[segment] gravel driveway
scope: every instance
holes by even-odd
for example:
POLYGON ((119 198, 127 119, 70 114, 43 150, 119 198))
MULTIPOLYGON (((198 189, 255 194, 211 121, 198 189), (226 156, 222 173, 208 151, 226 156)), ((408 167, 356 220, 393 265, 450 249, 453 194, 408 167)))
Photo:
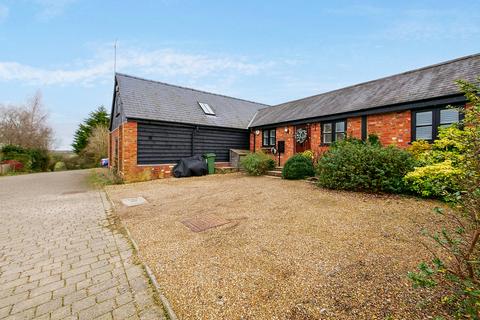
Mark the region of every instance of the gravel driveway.
POLYGON ((109 186, 107 190, 117 207, 117 212, 139 245, 139 257, 151 267, 177 315, 182 319, 419 319, 425 319, 431 314, 443 314, 442 306, 437 299, 428 300, 425 291, 412 289, 412 285, 406 275, 408 271, 414 270, 420 261, 429 260, 431 256, 421 243, 428 240, 419 233, 423 227, 436 231, 436 225, 443 225, 441 216, 433 214, 432 209, 441 203, 406 197, 331 191, 319 188, 302 181, 290 181, 265 177, 249 177, 242 174, 227 174, 181 179, 169 179, 125 185, 109 186), (143 196, 149 203, 136 207, 125 207, 120 204, 120 198, 143 196), (211 224, 212 220, 216 227, 200 232, 191 231, 211 224))
POLYGON ((163 319, 162 309, 155 303, 151 289, 141 267, 132 263, 132 250, 124 236, 111 227, 106 211, 109 207, 103 192, 89 189, 86 183, 87 171, 70 171, 66 172, 44 173, 0 178, 0 319, 163 319))

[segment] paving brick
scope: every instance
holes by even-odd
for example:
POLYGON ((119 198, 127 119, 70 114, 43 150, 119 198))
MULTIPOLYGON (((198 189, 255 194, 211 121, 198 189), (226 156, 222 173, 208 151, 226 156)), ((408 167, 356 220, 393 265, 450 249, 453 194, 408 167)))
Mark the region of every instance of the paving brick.
POLYGON ((31 290, 37 287, 38 287, 39 283, 38 279, 37 281, 29 282, 23 285, 18 286, 14 289, 14 293, 19 293, 31 290))
POLYGON ((10 313, 11 307, 9 304, 8 306, 6 306, 2 308, 0 308, 0 318, 4 318, 5 317, 10 313))
POLYGON ((61 280, 61 276, 58 274, 56 275, 52 275, 50 276, 39 280, 39 286, 43 286, 50 283, 61 280))
POLYGON ((96 304, 96 297, 94 296, 88 296, 88 297, 73 303, 72 306, 72 311, 75 313, 90 307, 96 304))
POLYGON ((83 265, 85 266, 78 267, 66 272, 62 273, 62 278, 65 279, 79 274, 88 272, 90 270, 90 266, 88 265, 83 265))
POLYGON ((48 313, 60 308, 62 305, 62 299, 60 298, 56 298, 58 299, 50 300, 51 301, 45 303, 38 306, 36 310, 35 315, 38 316, 48 313))
POLYGON ((0 189, 7 188, 11 191, 7 198, 0 194, 2 209, 0 213, 0 288, 0 319, 72 319, 130 319, 164 319, 163 312, 154 302, 152 291, 140 269, 131 263, 132 251, 129 243, 122 234, 110 229, 111 223, 104 210, 104 206, 108 206, 108 201, 103 193, 96 191, 90 191, 65 195, 66 190, 82 190, 87 189, 83 181, 88 172, 76 171, 12 177, 0 178, 0 189))
POLYGON ((122 320, 127 318, 136 314, 136 309, 134 304, 131 302, 129 303, 124 305, 114 310, 113 311, 113 315, 115 320, 122 320))
POLYGON ((11 312, 13 314, 32 308, 33 308, 50 300, 51 298, 51 293, 45 293, 40 295, 39 295, 29 299, 21 301, 15 304, 14 305, 11 312))
POLYGON ((20 285, 22 285, 28 282, 28 278, 27 277, 23 277, 21 278, 4 283, 0 285, 0 291, 7 290, 7 289, 16 287, 20 285))
POLYGON ((80 320, 89 319, 93 319, 100 316, 110 312, 114 309, 116 305, 114 300, 112 299, 102 302, 103 303, 98 303, 91 307, 87 309, 83 310, 79 312, 79 318, 80 320))
POLYGON ((65 296, 64 297, 64 305, 69 305, 79 301, 82 300, 87 297, 87 293, 85 289, 82 290, 74 292, 65 296))
POLYGON ((20 301, 27 299, 27 298, 29 294, 28 292, 24 292, 22 293, 13 295, 0 299, 0 308, 7 306, 12 305, 17 302, 20 301))
POLYGON ((63 280, 59 280, 36 288, 31 290, 30 293, 30 297, 34 297, 38 295, 40 295, 47 292, 52 292, 56 290, 65 286, 65 281, 63 280))
POLYGON ((51 314, 51 320, 55 320, 64 319, 71 315, 71 307, 69 306, 64 306, 54 310, 51 314))
POLYGON ((117 287, 113 287, 113 288, 108 289, 105 291, 101 292, 96 295, 97 301, 98 302, 103 302, 103 301, 116 298, 118 295, 118 291, 117 287))

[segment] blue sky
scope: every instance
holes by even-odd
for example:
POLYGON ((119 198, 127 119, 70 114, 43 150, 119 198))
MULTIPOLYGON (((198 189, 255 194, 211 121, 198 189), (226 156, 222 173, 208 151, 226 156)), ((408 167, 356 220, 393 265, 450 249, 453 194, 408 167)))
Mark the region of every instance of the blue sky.
POLYGON ((22 103, 37 90, 41 90, 56 134, 56 149, 70 148, 72 136, 79 122, 100 104, 110 108, 113 85, 113 44, 118 38, 117 70, 129 74, 271 104, 275 104, 478 52, 480 48, 480 1, 201 1, 164 1, 0 0, 0 103, 22 103))

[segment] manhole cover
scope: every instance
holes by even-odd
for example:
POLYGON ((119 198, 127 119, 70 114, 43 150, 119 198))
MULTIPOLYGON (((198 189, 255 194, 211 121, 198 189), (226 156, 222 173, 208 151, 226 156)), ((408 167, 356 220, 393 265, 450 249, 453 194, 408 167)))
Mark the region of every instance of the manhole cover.
POLYGON ((67 191, 62 193, 62 195, 68 195, 75 194, 84 193, 87 191, 83 190, 74 190, 72 191, 67 191))
POLYGON ((122 204, 123 204, 128 207, 136 206, 141 205, 147 203, 147 201, 142 197, 137 197, 135 198, 126 198, 121 200, 122 204))
POLYGON ((191 231, 196 232, 200 232, 213 228, 223 225, 230 223, 228 222, 230 221, 211 215, 203 215, 205 216, 201 216, 192 218, 188 218, 181 221, 184 225, 188 227, 191 231))

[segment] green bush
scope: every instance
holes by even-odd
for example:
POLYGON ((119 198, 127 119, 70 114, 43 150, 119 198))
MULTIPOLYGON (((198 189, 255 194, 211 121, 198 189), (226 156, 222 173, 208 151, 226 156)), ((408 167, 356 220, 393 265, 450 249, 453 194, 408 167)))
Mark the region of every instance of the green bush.
POLYGON ((263 152, 258 152, 254 153, 251 153, 244 157, 241 162, 241 166, 246 170, 249 175, 259 176, 264 174, 268 171, 273 169, 275 166, 275 161, 263 152))
POLYGON ((438 139, 431 144, 424 141, 416 141, 407 149, 417 161, 415 170, 406 175, 404 179, 411 191, 423 197, 429 197, 440 198, 446 200, 459 191, 458 181, 463 172, 458 166, 464 161, 465 146, 461 143, 462 139, 466 139, 465 134, 469 131, 461 130, 456 124, 446 128, 440 128, 438 139))
POLYGON ((47 171, 48 169, 50 158, 47 150, 37 149, 29 149, 29 154, 31 158, 31 170, 37 172, 43 171, 47 171))
POLYGON ((307 177, 310 177, 314 175, 314 168, 313 164, 312 159, 308 157, 309 155, 305 156, 304 154, 296 154, 287 160, 282 171, 282 177, 286 179, 303 179, 307 177))
POLYGON ((54 171, 62 171, 67 170, 67 168, 64 162, 60 161, 56 163, 55 164, 53 172, 54 171))
POLYGON ((376 143, 365 143, 357 139, 347 139, 333 145, 320 157, 317 167, 318 182, 319 186, 333 189, 354 190, 359 191, 378 192, 401 193, 406 191, 406 186, 403 177, 409 172, 413 170, 415 161, 411 154, 403 150, 393 146, 383 147, 376 143))
MULTIPOLYGON (((415 272, 407 273, 414 287, 422 287, 425 292, 430 294, 426 299, 431 300, 438 299, 450 314, 452 319, 480 319, 480 182, 480 76, 473 84, 462 80, 456 81, 470 103, 470 107, 466 107, 463 111, 462 131, 454 126, 440 131, 440 139, 434 142, 431 149, 420 153, 421 157, 428 163, 422 167, 417 168, 415 174, 421 171, 428 171, 432 175, 438 175, 437 171, 448 171, 448 179, 443 180, 441 188, 445 190, 444 198, 450 205, 450 209, 435 207, 434 212, 441 217, 436 219, 435 230, 430 228, 423 228, 422 233, 431 239, 436 246, 432 247, 425 241, 427 248, 432 254, 432 261, 423 261, 415 272), (447 189, 454 181, 456 191, 449 195, 447 189), (454 178, 452 173, 455 169, 458 173, 454 178)), ((431 189, 430 185, 422 186, 420 194, 431 189)), ((434 313, 428 318, 439 318, 434 313)))
POLYGON ((7 145, 2 148, 3 160, 15 160, 21 162, 24 166, 24 171, 32 171, 36 172, 43 171, 47 171, 50 159, 47 151, 42 149, 27 149, 19 146, 13 145, 7 145))
POLYGON ((404 179, 409 189, 424 197, 444 198, 451 194, 455 193, 459 189, 457 181, 462 172, 460 169, 453 167, 451 160, 446 160, 443 162, 415 168, 415 170, 407 174, 404 179))

